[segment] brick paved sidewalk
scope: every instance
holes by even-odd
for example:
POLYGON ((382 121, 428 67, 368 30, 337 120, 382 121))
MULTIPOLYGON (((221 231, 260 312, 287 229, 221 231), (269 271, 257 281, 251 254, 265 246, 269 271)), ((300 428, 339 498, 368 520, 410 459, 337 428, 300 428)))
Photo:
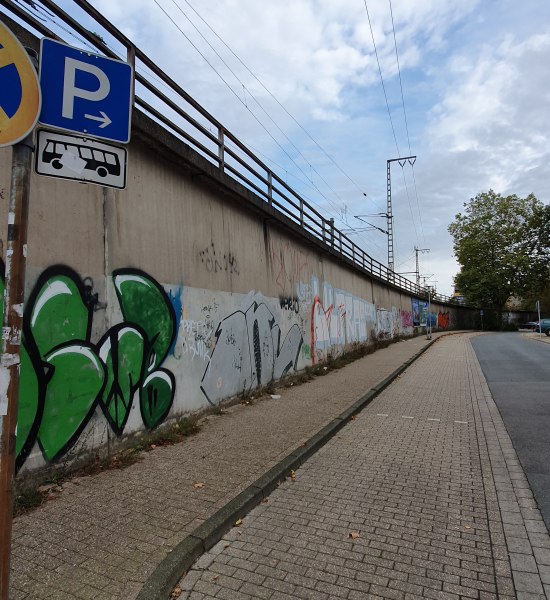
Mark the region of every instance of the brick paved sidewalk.
POLYGON ((371 598, 456 600, 460 598, 536 600, 550 596, 550 571, 550 539, 469 342, 469 334, 442 338, 328 443, 277 490, 197 562, 181 583, 182 600, 220 599, 249 600, 260 598, 277 600, 346 598, 352 600, 371 598))
POLYGON ((106 471, 98 475, 75 479, 63 485, 63 493, 34 512, 15 519, 12 549, 12 571, 10 600, 70 599, 131 600, 136 597, 144 582, 170 550, 196 527, 290 452, 319 430, 428 343, 423 336, 407 341, 394 344, 332 373, 303 385, 280 390, 281 398, 246 406, 237 405, 221 416, 209 417, 198 435, 178 445, 158 448, 144 455, 142 461, 123 470, 106 471), (193 488, 195 482, 204 482, 204 488, 193 488))

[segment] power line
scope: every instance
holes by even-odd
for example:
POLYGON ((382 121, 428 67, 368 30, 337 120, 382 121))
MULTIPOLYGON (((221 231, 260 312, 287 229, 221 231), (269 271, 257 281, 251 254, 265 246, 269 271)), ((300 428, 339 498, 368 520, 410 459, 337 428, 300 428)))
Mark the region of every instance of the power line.
POLYGON ((374 36, 372 25, 368 8, 366 0, 364 0, 365 8, 368 20, 373 44, 375 54, 378 66, 379 74, 388 113, 395 143, 399 157, 401 155, 398 144, 394 126, 389 105, 388 99, 384 82, 379 58, 374 36))
POLYGON ((396 58, 400 87, 401 94, 405 125, 407 137, 408 142, 409 154, 412 154, 408 126, 403 90, 401 74, 397 45, 393 13, 391 0, 389 0, 390 13, 391 17, 393 33, 396 58))
MULTIPOLYGON (((399 78, 402 103, 407 139, 409 149, 409 153, 412 154, 409 131, 403 88, 400 65, 396 37, 395 27, 391 0, 389 0, 390 13, 391 17, 395 51, 399 78)), ((416 180, 414 172, 414 163, 412 167, 413 180, 417 206, 422 237, 425 244, 425 238, 422 220, 422 214, 420 208, 416 183, 416 180)), ((412 207, 411 212, 412 214, 412 207)))
MULTIPOLYGON (((331 200, 318 188, 313 181, 287 151, 248 106, 245 101, 241 98, 221 74, 187 35, 159 3, 158 0, 153 0, 154 2, 184 37, 205 61, 228 88, 237 99, 248 111, 260 126, 280 149, 304 176, 309 179, 319 194, 330 204, 332 204, 331 200)), ((312 165, 307 161, 309 166, 313 169, 312 165)), ((233 70, 229 69, 233 74, 233 70)), ((235 76, 241 84, 240 80, 235 76)))
POLYGON ((241 85, 243 89, 243 94, 245 107, 249 108, 246 102, 246 91, 262 111, 282 135, 324 183, 334 194, 341 202, 344 202, 339 195, 319 172, 310 162, 277 123, 260 102, 251 92, 235 72, 219 53, 206 38, 181 7, 175 0, 171 1, 205 42, 221 61, 224 65, 241 85))
POLYGON ((358 190, 365 198, 367 195, 356 182, 326 151, 291 113, 287 109, 278 99, 266 86, 262 81, 244 62, 223 39, 209 24, 191 4, 188 0, 184 0, 198 17, 222 43, 241 64, 261 86, 279 106, 323 153, 358 190))

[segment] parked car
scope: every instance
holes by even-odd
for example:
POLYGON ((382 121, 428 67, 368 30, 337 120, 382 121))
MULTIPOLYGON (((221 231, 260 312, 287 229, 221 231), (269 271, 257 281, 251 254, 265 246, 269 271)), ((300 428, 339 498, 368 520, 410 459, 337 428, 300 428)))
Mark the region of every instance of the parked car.
POLYGON ((541 319, 540 322, 535 329, 535 331, 542 333, 543 333, 548 336, 550 336, 550 318, 545 318, 547 319, 541 319))
POLYGON ((519 323, 518 329, 523 330, 530 330, 534 331, 538 326, 538 322, 528 322, 520 324, 519 323))

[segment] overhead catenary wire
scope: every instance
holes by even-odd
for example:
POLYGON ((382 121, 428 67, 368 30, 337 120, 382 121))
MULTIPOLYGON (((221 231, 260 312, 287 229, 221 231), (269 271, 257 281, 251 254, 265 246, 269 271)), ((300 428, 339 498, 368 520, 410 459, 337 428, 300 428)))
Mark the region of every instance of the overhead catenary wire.
MULTIPOLYGON (((55 17, 55 15, 49 15, 43 14, 47 19, 52 21, 56 26, 76 39, 78 39, 79 44, 81 44, 88 48, 92 49, 92 51, 96 51, 89 43, 82 39, 74 35, 74 33, 68 30, 59 23, 55 17)), ((345 207, 343 211, 340 207, 337 207, 337 215, 332 211, 335 216, 338 221, 345 224, 349 226, 348 219, 345 213, 345 207)), ((375 246, 380 249, 380 246, 369 236, 368 240, 362 236, 365 240, 367 246, 375 246)), ((312 181, 313 175, 309 176, 306 168, 302 169, 298 169, 304 176, 308 181, 312 181)), ((164 87, 167 86, 153 74, 155 73, 150 73, 152 74, 148 74, 148 78, 151 77, 164 87)), ((115 54, 120 55, 120 52, 115 50, 107 41, 100 38, 104 44, 106 46, 112 49, 115 54)), ((318 187, 314 185, 317 192, 328 202, 332 204, 330 201, 331 200, 324 195, 318 187)), ((246 94, 247 89, 243 87, 244 101, 246 104, 247 102, 246 94)), ((144 70, 143 68, 148 69, 147 67, 142 65, 142 68, 136 67, 138 71, 144 70)), ((312 171, 314 167, 308 161, 308 165, 312 171)), ((314 201, 310 197, 309 201, 320 206, 314 201)), ((40 9, 43 10, 43 7, 39 6, 39 3, 37 3, 40 9)), ((325 206, 323 206, 323 210, 327 210, 325 206)), ((305 186, 309 184, 302 182, 305 186)), ((249 100, 247 104, 251 104, 249 100)), ((121 59, 124 60, 124 57, 121 59)), ((288 155, 288 153, 284 153, 288 155)))
MULTIPOLYGON (((208 59, 204 54, 160 4, 157 0, 153 0, 158 7, 172 23, 203 59, 229 89, 236 98, 246 109, 250 113, 254 119, 279 148, 304 176, 309 179, 316 190, 327 202, 332 203, 330 199, 325 195, 295 160, 278 140, 272 134, 253 111, 248 107, 246 103, 226 80, 223 76, 208 59)), ((308 164, 311 168, 311 164, 308 161, 308 164)))
POLYGON ((368 1, 364 0, 364 4, 366 12, 370 30, 376 59, 381 83, 384 95, 386 105, 390 122, 393 135, 398 155, 399 156, 401 155, 393 121, 390 108, 385 85, 383 80, 382 71, 375 39, 369 12, 367 2, 368 1))
MULTIPOLYGON (((388 0, 390 9, 395 51, 399 80, 402 104, 405 127, 409 152, 410 156, 412 153, 410 138, 408 123, 403 87, 397 42, 395 27, 392 4, 391 0, 388 0)), ((414 164, 411 164, 415 194, 421 232, 424 245, 426 245, 421 211, 419 201, 414 170, 414 164)))
MULTIPOLYGON (((243 90, 243 95, 245 107, 249 109, 246 99, 246 92, 276 128, 291 146, 301 157, 331 191, 341 202, 344 202, 339 195, 319 172, 304 155, 273 118, 258 99, 252 93, 219 52, 218 52, 176 1, 176 0, 171 1, 209 47, 216 55, 223 64, 240 84, 243 90)), ((312 176, 309 180, 312 181, 312 176)))
MULTIPOLYGON (((307 163, 311 170, 315 172, 333 192, 339 197, 338 195, 324 179, 303 154, 294 144, 271 117, 264 108, 240 79, 233 70, 204 36, 176 2, 172 0, 172 2, 189 22, 201 37, 232 74, 239 83, 243 90, 244 100, 241 100, 230 85, 226 82, 224 78, 220 76, 222 80, 230 89, 237 98, 247 109, 257 121, 261 124, 257 117, 251 110, 246 101, 246 92, 256 103, 279 130, 282 134, 307 163)), ((306 199, 333 216, 335 220, 349 227, 349 223, 341 216, 342 210, 339 206, 335 205, 326 195, 322 193, 318 186, 313 182, 313 177, 308 175, 285 150, 262 124, 264 129, 286 155, 313 186, 316 191, 337 211, 328 209, 326 206, 321 207, 318 203, 309 198, 306 199)), ((370 248, 374 245, 379 251, 383 251, 380 245, 375 242, 371 239, 367 239, 363 234, 360 237, 365 246, 370 248)), ((174 21, 158 3, 157 0, 154 0, 157 5, 172 22, 184 36, 189 41, 188 37, 174 21)), ((235 54, 229 47, 204 20, 195 10, 195 12, 234 55, 235 54)), ((196 45, 191 42, 192 45, 206 61, 209 66, 212 66, 202 53, 197 49, 196 45)), ((253 76, 256 77, 249 68, 237 57, 238 59, 253 76)), ((274 97, 265 86, 261 84, 266 90, 270 94, 274 97)), ((188 5, 194 10, 192 6, 187 2, 188 5)), ((216 69, 212 69, 219 75, 216 69)), ((283 106, 284 110, 289 114, 283 106)))
MULTIPOLYGON (((380 79, 392 132, 398 156, 401 156, 399 145, 392 116, 385 85, 380 61, 371 20, 366 0, 364 0, 365 11, 366 11, 370 31, 380 79)), ((402 165, 403 177, 413 224, 417 241, 418 239, 418 233, 416 227, 406 180, 404 170, 402 165)), ((394 28, 394 38, 396 53, 396 57, 398 57, 395 30, 394 28)), ((390 5, 391 17, 393 26, 393 12, 390 5)), ((397 245, 394 238, 394 244, 397 255, 397 245)), ((400 73, 399 63, 398 64, 399 77, 400 73)), ((410 148, 410 139, 408 136, 409 144, 409 150, 410 148)), ((408 135, 408 124, 407 126, 407 137, 408 135)))
POLYGON ((246 70, 260 85, 278 105, 307 136, 321 151, 336 167, 356 188, 365 198, 367 194, 359 185, 335 160, 317 141, 310 133, 292 114, 267 87, 263 82, 246 64, 240 57, 210 25, 193 6, 188 0, 184 0, 185 2, 197 16, 220 41, 246 70))

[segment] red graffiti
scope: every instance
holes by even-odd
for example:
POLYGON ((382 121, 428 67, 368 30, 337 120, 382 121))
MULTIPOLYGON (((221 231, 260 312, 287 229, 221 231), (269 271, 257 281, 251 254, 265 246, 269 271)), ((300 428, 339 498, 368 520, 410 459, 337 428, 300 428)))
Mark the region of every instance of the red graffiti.
POLYGON ((438 314, 437 320, 437 324, 438 328, 445 329, 449 327, 450 325, 450 315, 449 311, 444 313, 440 312, 438 314))

